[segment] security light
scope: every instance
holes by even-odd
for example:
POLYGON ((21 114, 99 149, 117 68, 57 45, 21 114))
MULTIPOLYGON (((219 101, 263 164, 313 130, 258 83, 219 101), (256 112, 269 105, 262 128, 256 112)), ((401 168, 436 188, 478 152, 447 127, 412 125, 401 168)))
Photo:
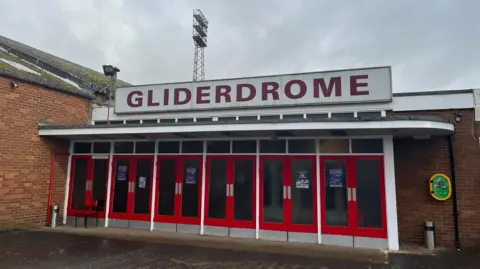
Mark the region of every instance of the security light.
POLYGON ((116 73, 120 72, 120 70, 118 68, 111 65, 103 65, 103 71, 106 77, 107 76, 112 77, 116 75, 116 73))

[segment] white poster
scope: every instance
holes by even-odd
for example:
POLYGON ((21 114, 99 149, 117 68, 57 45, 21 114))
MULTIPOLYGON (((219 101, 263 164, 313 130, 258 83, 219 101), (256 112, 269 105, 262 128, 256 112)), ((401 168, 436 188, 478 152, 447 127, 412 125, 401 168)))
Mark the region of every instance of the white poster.
POLYGON ((139 180, 139 188, 146 188, 146 177, 140 177, 139 180))

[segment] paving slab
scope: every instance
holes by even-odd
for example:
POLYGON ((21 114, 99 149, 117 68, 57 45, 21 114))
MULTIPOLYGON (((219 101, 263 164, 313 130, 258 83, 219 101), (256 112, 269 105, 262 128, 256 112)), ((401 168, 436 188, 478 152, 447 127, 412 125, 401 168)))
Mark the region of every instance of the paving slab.
POLYGON ((239 240, 218 239, 209 237, 160 234, 152 236, 152 232, 133 232, 129 230, 93 229, 61 229, 49 230, 41 229, 0 233, 0 268, 112 268, 116 269, 125 268, 285 268, 310 268, 331 269, 350 268, 354 269, 369 268, 373 269, 380 268, 410 269, 423 268, 441 269, 446 268, 480 268, 475 252, 445 252, 439 255, 414 255, 410 253, 384 253, 383 260, 366 250, 351 250, 344 252, 343 248, 328 248, 316 245, 296 244, 282 244, 258 241, 238 243, 239 240), (260 245, 260 247, 247 247, 250 245, 260 245), (337 252, 343 252, 341 256, 337 252))

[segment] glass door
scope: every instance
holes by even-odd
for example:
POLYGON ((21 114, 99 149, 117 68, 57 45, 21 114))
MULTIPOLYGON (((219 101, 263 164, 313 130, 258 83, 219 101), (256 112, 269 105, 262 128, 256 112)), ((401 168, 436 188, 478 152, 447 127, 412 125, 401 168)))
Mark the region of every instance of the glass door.
POLYGON ((132 198, 130 202, 132 209, 128 212, 132 212, 132 216, 131 219, 136 220, 141 220, 145 221, 150 220, 151 209, 151 188, 153 176, 153 156, 135 156, 133 159, 133 168, 135 176, 131 178, 130 182, 132 190, 132 198))
POLYGON ((231 171, 229 193, 227 214, 229 215, 230 227, 237 228, 246 228, 255 229, 255 201, 256 185, 255 181, 256 175, 255 176, 256 166, 255 167, 256 160, 256 156, 232 156, 231 161, 231 171))
POLYGON ((316 156, 288 156, 289 161, 288 172, 289 178, 287 184, 287 194, 286 200, 288 223, 289 224, 288 231, 292 232, 317 233, 317 225, 316 180, 316 156))
POLYGON ((384 180, 384 169, 383 156, 362 156, 353 158, 353 167, 355 170, 355 175, 351 191, 354 208, 353 212, 354 232, 354 236, 383 238, 387 238, 386 221, 385 185, 384 180))
POLYGON ((129 206, 129 201, 133 195, 134 190, 132 182, 132 178, 134 177, 134 169, 132 160, 132 156, 114 156, 113 161, 113 165, 114 169, 111 189, 111 195, 110 218, 117 219, 129 219, 129 211, 131 211, 131 206, 129 206))
POLYGON ((207 156, 206 171, 205 212, 205 224, 208 225, 235 228, 254 228, 255 204, 254 205, 255 185, 255 156, 222 156, 216 155, 214 156, 207 156))
POLYGON ((106 190, 106 186, 108 179, 108 156, 92 156, 78 155, 76 156, 72 156, 72 165, 71 169, 69 193, 69 208, 67 214, 72 215, 77 211, 81 211, 85 209, 85 203, 96 200, 104 211, 99 214, 100 217, 104 217, 106 190))
POLYGON ((320 166, 321 174, 322 208, 321 212, 322 216, 322 233, 340 235, 352 235, 349 219, 352 214, 348 207, 351 207, 350 200, 350 196, 351 180, 349 180, 351 169, 348 169, 349 163, 347 157, 343 156, 325 157, 321 155, 320 166))
POLYGON ((323 200, 322 211, 322 232, 327 234, 357 236, 386 238, 387 234, 386 229, 386 216, 385 201, 383 156, 332 156, 326 157, 322 156, 320 165, 322 173, 321 176, 321 187, 323 200))
POLYGON ((156 205, 154 221, 158 222, 175 223, 177 222, 176 217, 176 212, 175 208, 179 208, 178 185, 177 178, 181 171, 180 159, 175 156, 159 156, 158 159, 156 198, 156 205))
POLYGON ((260 206, 260 229, 279 231, 286 231, 286 221, 285 206, 287 198, 287 184, 288 186, 287 178, 288 178, 286 169, 288 165, 287 158, 283 156, 261 156, 260 159, 260 206))
POLYGON ((178 209, 179 223, 188 224, 200 224, 200 215, 201 205, 200 201, 201 197, 201 185, 202 173, 201 168, 202 156, 182 156, 181 165, 181 172, 177 182, 178 186, 178 195, 180 199, 178 209))
POLYGON ((231 166, 231 161, 229 156, 207 156, 206 171, 206 179, 205 196, 206 200, 205 207, 205 225, 220 226, 228 227, 228 223, 227 212, 231 214, 231 210, 227 210, 227 199, 230 195, 230 179, 232 167, 231 166))
POLYGON ((201 177, 202 179, 201 164, 202 156, 158 156, 158 171, 156 195, 156 205, 154 221, 159 222, 175 223, 180 224, 200 224, 200 217, 201 177))

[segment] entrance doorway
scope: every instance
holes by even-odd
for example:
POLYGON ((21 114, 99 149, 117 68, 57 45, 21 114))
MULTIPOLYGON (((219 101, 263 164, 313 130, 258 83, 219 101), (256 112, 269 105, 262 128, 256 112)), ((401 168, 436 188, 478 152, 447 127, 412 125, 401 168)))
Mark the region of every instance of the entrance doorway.
POLYGON ((387 244, 386 216, 384 182, 384 173, 383 156, 321 156, 320 165, 321 172, 322 222, 322 241, 326 244, 348 246, 358 246, 369 247, 387 244))
POLYGON ((255 156, 229 155, 207 156, 206 170, 205 207, 205 233, 209 234, 239 237, 255 237, 255 163, 256 161, 255 156))
POLYGON ((158 156, 158 172, 155 204, 154 229, 159 230, 176 231, 180 230, 184 232, 198 233, 200 222, 201 202, 200 204, 201 194, 202 172, 202 156, 191 156, 184 155, 180 156, 158 156))
POLYGON ((300 241, 303 242, 316 242, 317 240, 316 177, 316 156, 290 156, 260 156, 260 237, 275 240, 300 241))
MULTIPOLYGON (((87 210, 86 205, 92 204, 92 201, 96 201, 99 206, 99 218, 101 218, 99 225, 103 225, 103 220, 105 217, 105 207, 106 187, 108 180, 108 165, 109 161, 108 156, 82 155, 73 155, 71 162, 71 168, 69 192, 69 199, 67 212, 67 216, 74 216, 82 211, 87 210)), ((82 222, 84 218, 79 218, 77 221, 82 222)))
POLYGON ((127 227, 141 229, 150 229, 150 213, 151 189, 153 174, 153 156, 131 155, 129 156, 114 156, 113 163, 113 176, 111 190, 111 201, 109 217, 109 226, 120 227, 127 227))

